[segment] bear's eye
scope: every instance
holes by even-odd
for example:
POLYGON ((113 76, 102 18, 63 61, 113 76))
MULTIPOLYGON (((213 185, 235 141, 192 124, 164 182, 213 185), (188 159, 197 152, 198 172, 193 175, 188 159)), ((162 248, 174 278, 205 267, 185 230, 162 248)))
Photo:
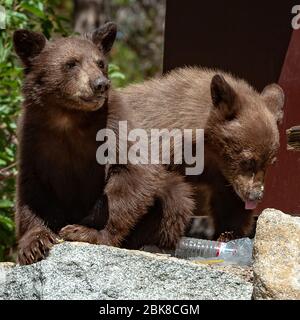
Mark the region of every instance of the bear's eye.
POLYGON ((67 69, 71 69, 78 65, 79 61, 78 63, 78 60, 74 59, 70 60, 66 63, 66 65, 67 69))
POLYGON ((97 64, 100 69, 104 69, 104 62, 102 60, 98 60, 100 61, 97 61, 97 64))
POLYGON ((241 165, 242 170, 247 171, 251 171, 251 172, 256 170, 256 163, 255 159, 247 159, 249 160, 245 160, 241 161, 240 165, 241 165))
POLYGON ((275 157, 271 160, 271 164, 275 164, 277 162, 277 158, 275 157))

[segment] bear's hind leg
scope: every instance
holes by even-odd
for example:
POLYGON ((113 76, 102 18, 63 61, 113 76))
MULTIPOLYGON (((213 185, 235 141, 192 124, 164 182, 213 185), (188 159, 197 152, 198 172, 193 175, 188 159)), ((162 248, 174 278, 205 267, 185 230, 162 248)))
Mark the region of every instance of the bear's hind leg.
POLYGON ((194 210, 195 204, 193 197, 193 188, 189 183, 185 182, 185 178, 183 176, 170 172, 165 182, 165 187, 162 191, 159 197, 160 197, 162 204, 162 218, 159 231, 159 248, 174 249, 177 243, 182 236, 184 236, 185 230, 190 220, 194 210))

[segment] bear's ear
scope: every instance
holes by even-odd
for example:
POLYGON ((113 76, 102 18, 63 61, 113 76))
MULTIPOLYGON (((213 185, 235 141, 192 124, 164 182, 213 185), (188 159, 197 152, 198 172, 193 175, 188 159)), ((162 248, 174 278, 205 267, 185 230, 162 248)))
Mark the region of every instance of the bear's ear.
POLYGON ((274 83, 269 85, 264 88, 261 94, 269 110, 273 113, 275 117, 277 122, 281 122, 283 118, 283 109, 285 101, 285 95, 283 89, 278 85, 274 83))
POLYGON ((91 32, 86 34, 86 37, 92 41, 104 54, 108 54, 110 51, 115 40, 117 32, 117 26, 114 22, 109 22, 91 32))
POLYGON ((44 35, 42 34, 26 30, 21 29, 14 32, 13 39, 14 47, 17 54, 20 58, 25 66, 29 67, 31 63, 31 60, 36 56, 42 51, 46 44, 46 39, 44 35))
POLYGON ((237 111, 237 103, 236 98, 237 96, 233 88, 226 81, 223 76, 217 74, 212 78, 211 85, 211 94, 213 105, 221 112, 223 116, 226 120, 232 120, 236 115, 237 111))

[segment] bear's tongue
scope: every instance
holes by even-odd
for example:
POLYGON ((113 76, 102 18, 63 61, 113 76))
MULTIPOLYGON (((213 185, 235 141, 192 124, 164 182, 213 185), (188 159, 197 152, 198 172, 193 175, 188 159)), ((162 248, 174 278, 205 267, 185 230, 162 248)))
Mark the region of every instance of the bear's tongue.
POLYGON ((245 209, 248 210, 252 210, 256 208, 258 204, 258 202, 256 201, 252 201, 249 200, 245 201, 245 209))

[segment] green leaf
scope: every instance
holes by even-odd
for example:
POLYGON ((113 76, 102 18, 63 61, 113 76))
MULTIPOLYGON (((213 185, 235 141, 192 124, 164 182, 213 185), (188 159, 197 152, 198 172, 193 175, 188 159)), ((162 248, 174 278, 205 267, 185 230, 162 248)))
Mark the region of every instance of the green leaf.
POLYGON ((21 5, 22 8, 28 11, 34 15, 42 19, 45 19, 46 17, 45 13, 39 8, 25 2, 22 2, 21 5))
POLYGON ((8 217, 1 215, 0 216, 0 225, 1 225, 6 229, 11 232, 14 230, 14 223, 12 219, 8 217))
POLYGON ((12 7, 13 4, 13 0, 5 0, 4 5, 5 3, 5 6, 9 8, 12 7))
MULTIPOLYGON (((0 208, 12 208, 13 206, 13 202, 7 199, 0 199, 0 208)), ((2 217, 1 215, 0 217, 2 217)))
POLYGON ((10 15, 19 19, 23 21, 29 20, 28 19, 28 17, 23 13, 12 11, 10 14, 10 15))
POLYGON ((119 66, 118 66, 115 64, 110 63, 109 66, 108 71, 109 69, 109 73, 116 71, 119 71, 120 70, 119 66))
POLYGON ((124 74, 120 72, 112 72, 110 75, 111 78, 114 79, 120 79, 125 80, 126 78, 124 74))

